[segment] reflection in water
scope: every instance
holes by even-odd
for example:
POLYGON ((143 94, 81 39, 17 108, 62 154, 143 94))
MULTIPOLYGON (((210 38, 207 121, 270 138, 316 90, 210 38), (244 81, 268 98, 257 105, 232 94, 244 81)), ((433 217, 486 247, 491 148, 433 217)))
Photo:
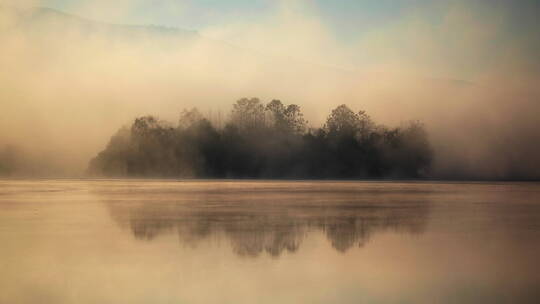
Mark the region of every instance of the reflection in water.
POLYGON ((83 304, 98 303, 361 303, 401 304, 405 303, 478 304, 540 303, 538 261, 540 254, 540 183, 336 182, 290 182, 133 180, 0 180, 0 303, 79 303, 83 304))
POLYGON ((408 200, 407 192, 401 192, 393 196, 383 195, 379 192, 364 188, 360 191, 349 185, 335 185, 323 183, 302 185, 296 188, 266 187, 264 183, 255 184, 247 191, 228 187, 228 183, 216 184, 213 190, 185 188, 181 185, 165 194, 146 195, 145 199, 125 201, 119 198, 123 193, 100 193, 109 208, 111 215, 121 226, 129 229, 137 239, 152 240, 161 234, 177 232, 181 243, 196 246, 201 240, 214 238, 225 238, 229 240, 235 253, 241 256, 255 257, 265 252, 274 257, 280 256, 284 252, 296 252, 308 234, 315 231, 322 231, 335 250, 345 252, 354 246, 363 247, 377 232, 388 231, 415 234, 422 233, 426 225, 429 206, 426 201, 421 201, 422 193, 413 192, 414 200, 408 200))

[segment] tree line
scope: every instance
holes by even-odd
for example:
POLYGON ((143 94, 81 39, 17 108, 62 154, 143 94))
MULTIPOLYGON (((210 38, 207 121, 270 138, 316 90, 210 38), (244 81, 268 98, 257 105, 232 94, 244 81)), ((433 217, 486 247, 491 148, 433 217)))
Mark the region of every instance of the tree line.
POLYGON ((105 176, 225 178, 341 178, 345 179, 364 178, 417 178, 427 175, 432 159, 432 152, 424 126, 416 120, 400 127, 391 128, 377 124, 363 111, 355 112, 344 104, 333 109, 322 127, 309 128, 299 106, 294 104, 286 105, 276 99, 266 104, 255 98, 242 98, 234 104, 225 126, 219 126, 205 117, 195 108, 183 111, 176 125, 151 116, 137 117, 131 126, 122 128, 113 135, 105 149, 89 162, 88 174, 105 176))

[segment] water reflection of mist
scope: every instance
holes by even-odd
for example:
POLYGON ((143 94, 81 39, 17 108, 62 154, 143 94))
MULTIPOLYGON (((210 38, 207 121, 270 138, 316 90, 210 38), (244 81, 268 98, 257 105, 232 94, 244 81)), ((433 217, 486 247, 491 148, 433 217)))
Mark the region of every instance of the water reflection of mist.
POLYGON ((213 238, 229 240, 235 253, 241 256, 257 257, 264 252, 277 258, 284 252, 296 252, 308 234, 315 231, 323 232, 334 249, 340 252, 345 252, 356 246, 361 247, 365 245, 379 232, 387 231, 400 233, 419 234, 425 230, 430 205, 417 193, 395 193, 388 195, 366 191, 328 191, 329 189, 306 191, 294 190, 283 193, 272 189, 254 189, 253 191, 201 190, 178 191, 173 194, 141 196, 133 195, 134 199, 108 197, 105 201, 112 217, 123 228, 129 229, 136 238, 142 240, 152 240, 161 234, 177 232, 181 243, 195 246, 202 240, 213 238))

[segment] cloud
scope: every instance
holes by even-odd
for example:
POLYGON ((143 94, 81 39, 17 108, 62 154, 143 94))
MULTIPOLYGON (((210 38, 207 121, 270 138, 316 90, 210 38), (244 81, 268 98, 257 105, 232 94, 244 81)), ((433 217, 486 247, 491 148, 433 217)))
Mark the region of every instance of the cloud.
MULTIPOLYGON (((434 21, 430 7, 415 11, 400 19, 343 41, 324 20, 315 6, 309 2, 284 2, 258 19, 244 19, 201 29, 199 35, 183 32, 169 32, 162 28, 115 27, 50 13, 24 20, 23 26, 16 22, 4 23, 0 30, 0 80, 5 89, 0 92, 0 143, 13 143, 57 157, 74 174, 83 170, 88 160, 104 147, 110 135, 137 115, 154 114, 173 121, 182 108, 196 106, 204 113, 211 111, 225 113, 238 97, 258 96, 265 100, 280 98, 285 102, 300 104, 308 119, 315 125, 322 123, 332 107, 345 103, 356 109, 366 109, 377 121, 397 125, 409 119, 420 119, 426 122, 437 150, 437 171, 440 176, 540 176, 536 157, 537 147, 531 143, 538 137, 533 128, 538 110, 538 63, 534 55, 535 42, 525 28, 518 36, 510 18, 499 10, 479 11, 461 3, 445 7, 442 16, 434 21), (519 159, 527 159, 533 165, 527 166, 519 159)), ((122 20, 138 9, 139 2, 123 1, 114 3, 99 1, 72 5, 83 16, 100 15, 105 19, 122 20)), ((12 13, 9 21, 24 17, 12 13)))
POLYGON ((40 0, 0 0, 0 6, 5 6, 19 8, 28 8, 37 6, 41 4, 43 2, 40 0))

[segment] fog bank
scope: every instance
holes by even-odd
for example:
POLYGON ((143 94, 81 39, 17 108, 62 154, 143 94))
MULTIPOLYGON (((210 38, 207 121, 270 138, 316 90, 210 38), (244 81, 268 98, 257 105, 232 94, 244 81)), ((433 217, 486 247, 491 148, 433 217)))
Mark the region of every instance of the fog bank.
POLYGON ((498 10, 477 12, 461 2, 447 8, 437 27, 428 25, 422 12, 413 12, 409 17, 364 33, 355 39, 342 42, 318 16, 316 9, 305 3, 293 5, 284 1, 279 10, 256 24, 238 22, 224 26, 211 26, 197 32, 154 26, 124 26, 93 21, 49 9, 6 6, 0 8, 0 149, 0 164, 4 174, 26 176, 80 176, 90 160, 105 147, 111 134, 137 117, 151 114, 175 122, 183 108, 197 107, 208 116, 225 116, 234 101, 243 96, 259 96, 263 101, 275 98, 300 105, 307 120, 314 126, 322 124, 330 110, 343 103, 366 111, 377 121, 392 126, 418 119, 425 123, 434 151, 433 178, 512 179, 540 179, 540 133, 537 129, 540 101, 540 71, 536 54, 538 39, 524 31, 510 33, 513 23, 498 10))

